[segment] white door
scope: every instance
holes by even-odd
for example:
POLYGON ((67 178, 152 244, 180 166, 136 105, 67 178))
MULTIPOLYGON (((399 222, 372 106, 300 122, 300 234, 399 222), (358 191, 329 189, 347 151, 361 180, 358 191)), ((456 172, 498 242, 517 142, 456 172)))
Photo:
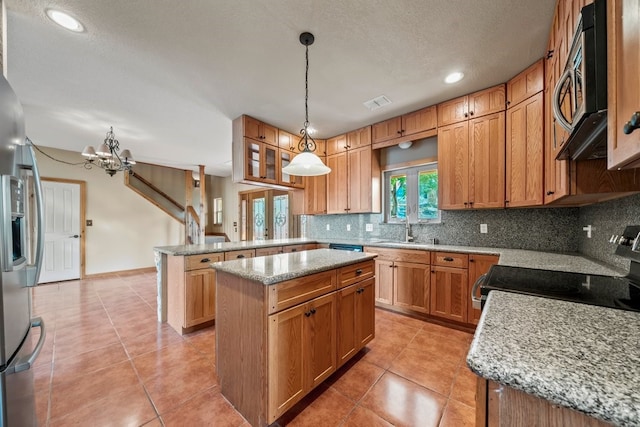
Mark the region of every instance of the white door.
POLYGON ((44 223, 45 241, 42 268, 39 283, 44 283, 67 280, 80 279, 80 184, 66 183, 42 180, 44 207, 44 223))

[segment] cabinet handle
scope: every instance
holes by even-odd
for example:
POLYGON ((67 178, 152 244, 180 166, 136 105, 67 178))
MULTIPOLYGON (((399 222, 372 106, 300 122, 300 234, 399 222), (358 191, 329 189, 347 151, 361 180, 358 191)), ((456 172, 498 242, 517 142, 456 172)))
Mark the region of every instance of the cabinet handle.
POLYGON ((358 288, 356 292, 356 293, 360 294, 364 292, 364 288, 358 288))
POLYGON ((623 129, 623 133, 628 135, 632 133, 636 129, 640 128, 640 111, 636 111, 631 117, 629 121, 624 125, 623 129))
POLYGON ((472 200, 470 203, 469 201, 469 205, 472 207, 474 203, 472 200))
POLYGON ((362 274, 362 270, 361 269, 357 269, 355 272, 356 275, 358 275, 362 274))
POLYGON ((509 106, 511 103, 511 101, 506 101, 506 106, 509 106))
POLYGON ((545 193, 549 196, 554 194, 556 192, 552 191, 548 191, 545 193))
POLYGON ((315 314, 316 312, 316 310, 317 309, 313 308, 310 310, 311 314, 315 314))
POLYGON ((297 252, 297 248, 293 248, 292 250, 291 248, 291 252, 297 252))
POLYGON ((308 311, 304 313, 306 317, 310 317, 312 313, 309 311, 308 311))
POLYGON ((454 260, 454 258, 450 257, 444 257, 443 260, 449 262, 455 261, 454 260))
POLYGON ((551 59, 553 56, 554 50, 548 50, 546 55, 546 59, 551 59))
POLYGON ((464 202, 464 206, 467 206, 468 204, 468 202, 464 202))
POLYGON ((245 255, 241 254, 236 256, 238 257, 236 258, 240 259, 245 258, 245 255))
POLYGON ((475 262, 474 258, 470 257, 469 260, 469 262, 475 262))
POLYGON ((468 113, 464 113, 464 117, 467 118, 468 117, 468 113))
POLYGON ((397 133, 397 134, 401 135, 402 134, 402 130, 398 130, 397 133))
POLYGON ((207 263, 211 261, 210 258, 204 258, 199 261, 202 263, 207 263))
POLYGON ((473 116, 474 114, 473 110, 472 112, 471 110, 469 113, 470 116, 473 116))
POLYGON ((435 273, 435 270, 431 270, 431 273, 435 273))

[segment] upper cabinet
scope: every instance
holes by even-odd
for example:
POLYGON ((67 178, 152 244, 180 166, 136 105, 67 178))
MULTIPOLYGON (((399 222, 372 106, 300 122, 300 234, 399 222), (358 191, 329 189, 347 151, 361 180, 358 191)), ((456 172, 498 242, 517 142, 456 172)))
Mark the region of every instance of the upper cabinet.
POLYGON ((344 152, 348 149, 347 140, 347 134, 342 134, 326 140, 326 155, 332 155, 344 152))
POLYGON ((272 145, 278 146, 278 129, 275 127, 245 115, 243 119, 244 136, 256 140, 272 145))
POLYGON ((437 113, 438 117, 437 124, 440 127, 470 119, 502 111, 505 109, 505 84, 500 85, 444 102, 437 106, 437 113))
POLYGON ((507 107, 515 105, 536 94, 544 89, 544 61, 541 59, 519 74, 507 83, 507 107))
POLYGON ((364 127, 347 133, 346 138, 347 143, 346 145, 348 150, 354 149, 371 146, 372 140, 372 130, 371 126, 366 126, 364 127))
POLYGON ((607 0, 608 54, 608 165, 609 169, 630 168, 640 167, 640 16, 640 2, 636 0, 607 0))
POLYGON ((377 123, 371 126, 373 149, 382 148, 398 144, 400 142, 412 139, 420 139, 435 135, 437 121, 436 106, 430 106, 413 112, 377 123))

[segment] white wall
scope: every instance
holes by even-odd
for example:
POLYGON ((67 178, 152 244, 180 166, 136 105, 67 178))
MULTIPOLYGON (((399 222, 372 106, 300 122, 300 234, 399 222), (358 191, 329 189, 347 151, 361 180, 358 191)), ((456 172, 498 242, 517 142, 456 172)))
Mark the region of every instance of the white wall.
POLYGON ((262 187, 244 184, 233 183, 231 177, 224 177, 223 196, 223 230, 227 235, 231 241, 240 241, 239 212, 239 201, 238 192, 263 188, 265 187, 262 187), (232 222, 236 222, 238 226, 234 227, 232 222))
MULTIPOLYGON (((144 268, 154 267, 153 247, 182 244, 185 226, 177 221, 124 185, 123 173, 119 172, 113 177, 108 176, 105 171, 97 167, 87 171, 82 165, 72 166, 53 161, 36 150, 36 155, 41 177, 72 179, 86 182, 86 219, 93 220, 93 226, 86 228, 85 244, 86 262, 85 271, 87 275, 144 268)), ((45 147, 41 147, 44 152, 60 160, 75 163, 83 162, 82 156, 78 153, 45 147)))

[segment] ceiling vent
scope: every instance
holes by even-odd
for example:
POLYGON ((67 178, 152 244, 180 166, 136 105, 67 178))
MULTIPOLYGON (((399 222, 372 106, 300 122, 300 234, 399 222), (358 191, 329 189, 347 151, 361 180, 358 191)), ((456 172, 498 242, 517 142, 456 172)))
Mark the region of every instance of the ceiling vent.
POLYGON ((382 95, 375 98, 365 102, 362 104, 370 110, 373 111, 386 105, 390 104, 392 102, 386 96, 382 95))

